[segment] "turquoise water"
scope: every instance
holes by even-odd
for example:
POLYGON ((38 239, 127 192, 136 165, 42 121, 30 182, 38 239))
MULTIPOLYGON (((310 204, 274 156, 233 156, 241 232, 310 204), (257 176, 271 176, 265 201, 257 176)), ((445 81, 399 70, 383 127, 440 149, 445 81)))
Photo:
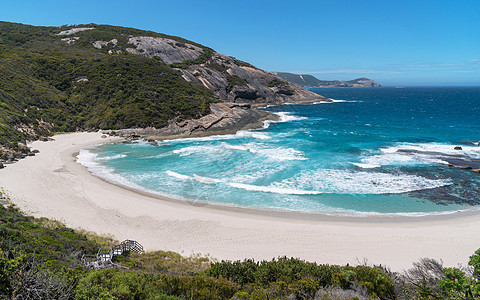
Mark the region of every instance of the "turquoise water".
POLYGON ((265 128, 229 135, 166 141, 158 141, 158 147, 142 141, 130 144, 118 143, 92 147, 82 150, 78 160, 95 175, 116 183, 151 192, 191 201, 261 209, 358 216, 383 215, 404 215, 417 216, 446 213, 476 208, 480 201, 480 176, 470 171, 447 167, 449 163, 480 168, 480 88, 388 88, 366 89, 311 89, 336 101, 332 103, 272 106, 264 109, 280 115, 281 121, 265 123, 265 128), (454 150, 455 146, 461 146, 463 150, 454 150))

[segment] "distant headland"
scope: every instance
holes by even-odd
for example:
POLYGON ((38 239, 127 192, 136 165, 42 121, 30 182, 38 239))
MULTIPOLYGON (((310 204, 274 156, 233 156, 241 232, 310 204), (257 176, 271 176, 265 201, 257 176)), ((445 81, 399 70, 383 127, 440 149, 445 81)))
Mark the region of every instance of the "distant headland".
POLYGON ((312 75, 302 74, 297 74, 282 72, 275 72, 275 74, 283 79, 295 84, 299 85, 305 88, 320 88, 327 87, 331 88, 344 87, 354 88, 377 87, 382 87, 379 83, 371 79, 367 78, 359 78, 348 81, 344 81, 336 80, 330 81, 320 80, 312 75))

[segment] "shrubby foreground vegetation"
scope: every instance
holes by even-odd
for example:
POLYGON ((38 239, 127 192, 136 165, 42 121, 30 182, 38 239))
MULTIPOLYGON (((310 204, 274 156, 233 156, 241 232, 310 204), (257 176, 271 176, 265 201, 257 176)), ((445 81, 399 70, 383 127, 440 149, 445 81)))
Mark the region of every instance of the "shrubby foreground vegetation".
POLYGON ((100 247, 115 243, 112 239, 68 228, 56 221, 25 216, 17 208, 0 206, 0 298, 9 299, 478 299, 480 295, 480 249, 470 257, 469 267, 461 268, 443 268, 441 262, 425 258, 414 264, 413 268, 401 274, 394 273, 381 266, 342 266, 312 263, 300 259, 283 257, 266 261, 245 260, 241 261, 215 261, 208 257, 197 256, 185 257, 173 252, 160 251, 141 254, 132 253, 118 258, 117 263, 129 268, 125 270, 114 269, 88 270, 83 268, 80 257, 84 254, 94 254, 100 247))

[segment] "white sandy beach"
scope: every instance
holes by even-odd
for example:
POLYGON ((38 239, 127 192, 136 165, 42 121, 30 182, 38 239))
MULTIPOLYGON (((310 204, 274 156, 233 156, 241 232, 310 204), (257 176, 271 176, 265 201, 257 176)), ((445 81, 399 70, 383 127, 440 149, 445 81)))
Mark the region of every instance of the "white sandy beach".
POLYGON ((455 266, 459 263, 465 264, 476 249, 480 248, 480 214, 464 214, 460 216, 417 218, 341 218, 252 212, 171 201, 111 184, 91 175, 86 168, 76 163, 75 152, 88 145, 112 141, 114 138, 101 139, 101 133, 75 133, 55 136, 55 141, 31 143, 31 147, 40 151, 36 156, 27 158, 0 170, 0 186, 14 204, 27 213, 39 217, 46 217, 59 220, 74 228, 82 228, 102 234, 111 234, 119 240, 132 239, 139 241, 148 250, 171 250, 188 254, 194 253, 209 254, 218 259, 241 259, 245 258, 268 259, 279 256, 297 257, 318 263, 341 264, 354 264, 365 259, 370 263, 386 265, 397 272, 411 267, 412 263, 423 257, 442 259, 446 266, 455 266))

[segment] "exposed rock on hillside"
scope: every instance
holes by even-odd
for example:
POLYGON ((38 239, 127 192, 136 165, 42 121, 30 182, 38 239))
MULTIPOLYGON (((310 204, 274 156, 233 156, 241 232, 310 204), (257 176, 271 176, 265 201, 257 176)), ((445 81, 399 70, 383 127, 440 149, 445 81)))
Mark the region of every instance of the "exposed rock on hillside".
POLYGON ((179 63, 188 60, 194 60, 198 58, 203 51, 203 49, 192 44, 180 43, 172 39, 144 36, 140 36, 138 37, 129 37, 128 43, 135 46, 135 48, 127 48, 126 51, 130 53, 144 56, 152 58, 153 57, 158 57, 166 64, 179 63))
POLYGON ((69 35, 83 31, 90 30, 92 30, 96 28, 88 27, 90 28, 80 27, 76 27, 74 28, 73 28, 59 32, 57 35, 69 35))
POLYGON ((148 57, 157 57, 165 63, 177 67, 173 63, 189 62, 179 68, 185 80, 203 85, 213 91, 218 99, 231 102, 246 102, 254 104, 281 104, 287 102, 303 102, 327 100, 322 97, 284 80, 273 73, 267 72, 254 67, 249 64, 236 59, 213 51, 209 57, 204 57, 203 61, 198 61, 202 55, 207 56, 206 51, 210 50, 187 43, 180 43, 171 39, 155 37, 140 36, 129 38, 129 43, 136 47, 125 49, 130 53, 148 57))
POLYGON ((276 115, 261 110, 251 109, 251 105, 244 103, 236 103, 226 102, 224 103, 217 103, 211 104, 211 114, 198 119, 184 120, 185 121, 170 120, 168 126, 160 129, 152 128, 127 129, 115 131, 115 134, 125 136, 147 136, 153 138, 160 138, 162 139, 188 137, 196 137, 217 134, 223 134, 234 133, 240 129, 251 129, 261 127, 266 119, 277 119, 276 115))

